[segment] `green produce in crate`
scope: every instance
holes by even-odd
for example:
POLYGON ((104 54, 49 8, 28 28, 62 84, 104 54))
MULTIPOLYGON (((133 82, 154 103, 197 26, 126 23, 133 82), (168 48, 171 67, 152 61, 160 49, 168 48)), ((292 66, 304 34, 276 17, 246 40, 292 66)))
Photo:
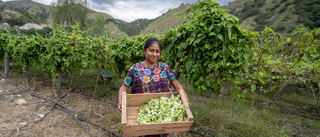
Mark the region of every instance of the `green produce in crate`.
POLYGON ((172 94, 170 98, 166 97, 162 97, 155 99, 151 99, 148 103, 143 105, 139 108, 138 107, 139 114, 138 112, 137 124, 145 124, 160 123, 169 122, 186 121, 187 119, 184 106, 181 102, 179 95, 175 96, 173 95, 172 94))

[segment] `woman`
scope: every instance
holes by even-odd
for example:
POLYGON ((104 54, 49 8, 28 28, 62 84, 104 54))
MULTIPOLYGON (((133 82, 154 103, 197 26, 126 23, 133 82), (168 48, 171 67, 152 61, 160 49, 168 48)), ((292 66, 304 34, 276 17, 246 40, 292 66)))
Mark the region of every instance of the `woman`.
POLYGON ((122 85, 119 90, 119 97, 118 108, 121 113, 122 107, 121 109, 122 99, 122 92, 126 92, 130 86, 131 88, 131 94, 142 93, 151 93, 170 92, 174 92, 173 87, 174 87, 176 91, 183 90, 188 102, 189 101, 185 92, 183 88, 176 79, 169 66, 162 62, 158 62, 162 48, 161 42, 157 39, 152 37, 147 39, 144 45, 143 49, 145 60, 136 64, 132 66, 127 75, 122 85))

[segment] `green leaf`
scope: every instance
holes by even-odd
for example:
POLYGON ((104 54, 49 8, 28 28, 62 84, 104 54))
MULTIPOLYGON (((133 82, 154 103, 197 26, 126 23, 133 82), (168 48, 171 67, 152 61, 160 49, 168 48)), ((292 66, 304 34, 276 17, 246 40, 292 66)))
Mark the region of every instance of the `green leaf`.
POLYGON ((320 28, 316 28, 315 31, 316 29, 315 33, 316 37, 318 35, 320 35, 320 28))
POLYGON ((211 36, 216 35, 216 33, 212 32, 208 35, 211 36))
POLYGON ((314 82, 316 82, 320 80, 320 75, 318 75, 312 78, 313 83, 314 82))
POLYGON ((193 62, 192 61, 188 61, 186 65, 186 71, 191 71, 193 62))
POLYGON ((257 77, 257 78, 260 82, 260 83, 264 84, 265 82, 260 78, 262 77, 257 77))
POLYGON ((244 39, 239 39, 239 43, 241 43, 246 40, 244 39))
POLYGON ((184 42, 180 44, 183 49, 186 49, 188 47, 188 43, 186 42, 184 42))
POLYGON ((266 72, 262 67, 261 69, 263 74, 264 74, 265 76, 266 72))
POLYGON ((205 44, 205 48, 208 49, 210 48, 210 44, 206 43, 208 44, 205 44))
POLYGON ((212 59, 215 59, 220 53, 220 51, 216 52, 215 52, 212 57, 212 59))
POLYGON ((255 92, 256 88, 256 85, 255 84, 251 84, 251 92, 255 92))
POLYGON ((210 60, 206 60, 204 64, 204 66, 207 66, 211 61, 210 60))
POLYGON ((215 25, 217 26, 215 27, 217 32, 219 33, 220 32, 222 27, 221 24, 217 24, 219 25, 215 25))
POLYGON ((202 90, 207 91, 207 88, 205 86, 201 86, 202 90))
POLYGON ((204 81, 203 77, 200 77, 199 79, 202 83, 204 81))
POLYGON ((218 34, 217 36, 223 43, 224 41, 224 39, 222 34, 218 34))
POLYGON ((199 42, 203 39, 198 38, 198 39, 194 41, 194 45, 195 44, 201 43, 199 42))
POLYGON ((287 74, 291 72, 289 71, 291 70, 287 69, 284 74, 286 75, 287 74))
POLYGON ((229 41, 231 39, 231 35, 232 33, 230 27, 228 30, 228 35, 229 41))

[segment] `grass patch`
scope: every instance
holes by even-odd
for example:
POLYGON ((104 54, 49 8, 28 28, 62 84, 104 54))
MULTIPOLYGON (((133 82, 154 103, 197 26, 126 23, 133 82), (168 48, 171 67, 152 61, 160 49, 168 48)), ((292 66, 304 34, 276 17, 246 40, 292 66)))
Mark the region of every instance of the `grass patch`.
POLYGON ((199 131, 209 132, 211 131, 223 136, 288 136, 303 135, 304 130, 308 131, 308 135, 315 136, 320 134, 318 130, 320 125, 319 121, 303 118, 290 115, 286 115, 280 114, 274 111, 264 108, 260 110, 250 105, 245 106, 241 106, 236 102, 231 102, 228 100, 221 98, 204 98, 198 96, 197 98, 192 98, 190 102, 192 102, 191 107, 193 114, 195 118, 193 128, 194 130, 199 131), (304 125, 303 128, 296 128, 300 125, 304 125))

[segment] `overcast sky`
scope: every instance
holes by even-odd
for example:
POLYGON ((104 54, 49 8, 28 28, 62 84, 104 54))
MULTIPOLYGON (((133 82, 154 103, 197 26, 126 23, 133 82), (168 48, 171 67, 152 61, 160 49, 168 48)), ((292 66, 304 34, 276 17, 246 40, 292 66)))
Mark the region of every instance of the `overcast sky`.
MULTIPOLYGON (((134 21, 134 20, 143 18, 152 19, 162 15, 162 14, 167 12, 170 8, 171 9, 178 7, 182 3, 187 3, 192 4, 196 2, 198 0, 87 0, 88 2, 88 7, 96 11, 106 13, 110 15, 114 18, 123 20, 129 22, 134 21)), ((58 1, 56 0, 32 0, 46 5, 50 5, 53 1, 58 1)), ((235 1, 233 0, 212 0, 220 3, 220 6, 226 5, 231 1, 235 1)), ((13 1, 11 0, 2 0, 3 2, 8 1, 13 1)))

